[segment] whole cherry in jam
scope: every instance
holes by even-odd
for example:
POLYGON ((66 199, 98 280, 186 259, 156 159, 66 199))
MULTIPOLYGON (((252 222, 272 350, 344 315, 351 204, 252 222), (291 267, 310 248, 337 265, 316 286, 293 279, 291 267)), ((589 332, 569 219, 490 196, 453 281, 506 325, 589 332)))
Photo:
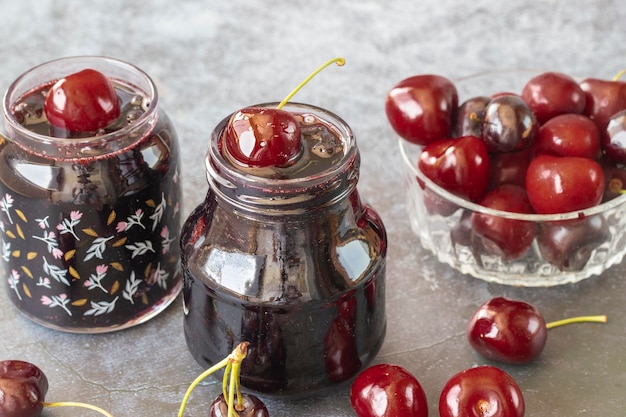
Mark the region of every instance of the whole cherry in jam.
POLYGON ((302 148, 300 127, 298 122, 290 112, 275 108, 249 107, 238 111, 232 115, 224 134, 224 145, 227 153, 238 163, 246 167, 280 167, 285 166, 300 154, 302 148))
POLYGON ((461 138, 449 139, 440 139, 424 147, 418 159, 418 167, 424 175, 436 184, 453 194, 474 202, 480 200, 486 192, 490 177, 490 162, 489 155, 486 145, 480 138, 473 136, 466 136, 461 138))
MULTIPOLYGON (((517 219, 512 219, 500 216, 474 211, 471 216, 471 223, 475 239, 480 239, 482 247, 489 253, 499 256, 508 261, 518 259, 528 251, 536 235, 536 226, 534 222, 517 219)), ((534 212, 524 188, 513 184, 503 184, 489 191, 479 203, 482 206, 507 212, 529 214, 534 212)))
POLYGON ((425 74, 410 77, 401 81, 388 92, 385 104, 385 111, 391 126, 400 137, 414 144, 425 145, 439 139, 450 136, 452 125, 452 117, 458 106, 458 93, 455 86, 449 79, 438 75, 425 74))
POLYGON ((608 318, 604 315, 592 316, 579 316, 546 323, 543 317, 537 309, 529 303, 504 297, 495 297, 482 304, 472 315, 468 323, 466 334, 470 345, 480 354, 488 359, 511 364, 526 364, 536 359, 542 352, 547 341, 548 329, 572 323, 589 322, 606 322, 608 318))
POLYGON ((418 380, 408 371, 399 365, 387 364, 378 364, 367 368, 356 377, 351 386, 350 397, 351 404, 358 417, 397 417, 401 416, 412 417, 428 417, 428 407, 426 395, 418 380))
POLYGON ((525 413, 525 402, 522 391, 512 376, 497 367, 489 366, 480 366, 464 370, 452 376, 443 387, 439 400, 439 417, 523 417, 525 413))
POLYGON ((527 172, 526 181, 527 193, 532 206, 537 213, 546 214, 563 213, 581 210, 597 205, 601 202, 605 185, 604 174, 601 166, 594 160, 588 158, 544 155, 539 155, 530 162, 527 172))
POLYGON ((324 338, 324 359, 327 375, 330 380, 336 382, 340 382, 348 379, 357 373, 362 365, 357 348, 356 337, 357 307, 357 301, 355 297, 343 300, 338 304, 337 311, 337 315, 331 322, 324 338))
POLYGON ((118 118, 121 110, 119 100, 111 81, 103 74, 93 69, 85 69, 60 79, 48 91, 44 104, 44 111, 48 120, 53 126, 75 132, 91 132, 105 127, 118 118))
POLYGON ((530 79, 523 88, 521 94, 522 99, 527 103, 535 115, 539 123, 542 124, 554 117, 563 114, 579 114, 583 112, 586 102, 585 94, 576 80, 569 75, 558 72, 544 72, 530 79))

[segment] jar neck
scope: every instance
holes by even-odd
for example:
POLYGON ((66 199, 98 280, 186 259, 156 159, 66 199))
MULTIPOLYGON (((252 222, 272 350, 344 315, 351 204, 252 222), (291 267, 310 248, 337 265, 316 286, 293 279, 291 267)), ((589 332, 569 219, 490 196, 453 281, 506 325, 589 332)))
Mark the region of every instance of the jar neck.
POLYGON ((9 140, 27 151, 44 157, 65 160, 97 159, 124 150, 140 140, 153 130, 158 120, 158 95, 155 84, 146 73, 131 64, 111 58, 95 56, 83 56, 64 58, 48 62, 33 68, 16 79, 10 86, 5 95, 3 102, 3 112, 6 132, 9 140), (37 133, 24 126, 15 116, 14 107, 24 96, 31 94, 46 85, 51 85, 57 80, 87 68, 93 69, 102 73, 114 83, 142 96, 147 104, 144 113, 131 123, 113 132, 78 138, 65 138, 37 133))
MULTIPOLYGON (((282 109, 295 113, 312 115, 330 127, 343 143, 343 156, 332 165, 301 177, 274 178, 258 175, 249 170, 245 172, 235 166, 222 153, 222 138, 230 116, 222 120, 212 132, 208 151, 206 157, 207 179, 212 192, 237 210, 260 215, 300 215, 312 210, 335 205, 346 200, 355 189, 359 176, 360 158, 354 135, 348 125, 335 114, 314 106, 296 103, 290 103, 282 109)), ((279 103, 266 103, 258 106, 274 107, 279 103)))

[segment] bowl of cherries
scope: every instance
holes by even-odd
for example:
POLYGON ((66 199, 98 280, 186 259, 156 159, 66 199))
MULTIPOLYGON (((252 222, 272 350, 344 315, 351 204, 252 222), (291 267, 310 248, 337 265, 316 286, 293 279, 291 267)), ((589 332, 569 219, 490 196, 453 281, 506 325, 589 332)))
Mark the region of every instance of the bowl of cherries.
POLYGON ((478 74, 453 81, 440 75, 426 74, 408 77, 391 88, 386 96, 385 109, 390 125, 398 135, 411 228, 419 237, 421 244, 441 261, 466 274, 492 282, 521 286, 550 286, 576 282, 600 273, 623 260, 626 249, 626 80, 594 78, 578 79, 564 73, 516 70, 478 74))

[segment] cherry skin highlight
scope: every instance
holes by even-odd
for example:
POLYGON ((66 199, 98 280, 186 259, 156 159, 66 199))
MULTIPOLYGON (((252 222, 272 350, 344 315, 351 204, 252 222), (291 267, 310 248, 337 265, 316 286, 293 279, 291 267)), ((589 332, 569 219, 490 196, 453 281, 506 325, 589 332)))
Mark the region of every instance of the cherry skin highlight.
POLYGON ((48 92, 44 104, 44 111, 49 122, 54 126, 74 132, 88 132, 95 131, 108 125, 119 117, 121 111, 118 97, 110 80, 100 72, 90 69, 86 69, 70 75, 56 82, 48 92))
POLYGON ((401 366, 388 364, 380 364, 369 367, 359 374, 352 383, 350 396, 351 404, 358 417, 428 417, 428 408, 426 396, 418 380, 409 372, 401 366))
POLYGON ((274 108, 254 107, 249 107, 238 111, 233 114, 224 133, 223 141, 226 153, 238 163, 246 167, 281 167, 285 166, 300 154, 302 146, 301 141, 301 133, 299 124, 292 114, 284 110, 274 108))

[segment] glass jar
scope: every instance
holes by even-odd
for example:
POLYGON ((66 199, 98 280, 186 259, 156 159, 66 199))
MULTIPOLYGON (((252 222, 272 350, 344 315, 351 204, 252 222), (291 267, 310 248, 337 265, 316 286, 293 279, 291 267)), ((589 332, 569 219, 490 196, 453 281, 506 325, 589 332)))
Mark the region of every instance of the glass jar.
POLYGON ((284 107, 299 119, 305 142, 301 170, 292 169, 285 175, 265 175, 252 170, 245 172, 233 165, 221 152, 222 135, 229 118, 224 119, 212 133, 206 159, 209 188, 205 201, 191 213, 181 232, 182 259, 184 275, 184 332, 191 355, 203 366, 210 366, 228 355, 242 340, 250 343, 248 354, 242 365, 241 384, 249 389, 269 395, 299 396, 311 393, 352 377, 374 357, 383 342, 386 328, 385 299, 386 231, 377 213, 360 199, 357 189, 360 159, 354 136, 348 125, 334 114, 313 106, 292 103, 284 107), (329 155, 328 145, 337 152, 335 162, 317 170, 316 163, 307 163, 314 152, 329 155))
POLYGON ((157 90, 149 76, 131 64, 104 57, 71 57, 48 62, 32 69, 21 76, 10 86, 5 96, 3 108, 6 136, 0 138, 0 236, 3 282, 14 305, 31 320, 48 327, 69 332, 96 333, 117 330, 141 323, 156 315, 174 300, 182 287, 179 242, 181 188, 179 174, 179 153, 176 133, 167 116, 159 107, 157 90), (54 127, 47 123, 43 111, 43 97, 55 81, 87 68, 93 69, 106 75, 114 85, 122 106, 121 124, 113 129, 75 137, 58 137, 54 127), (34 120, 45 128, 36 130, 28 123, 34 120))

